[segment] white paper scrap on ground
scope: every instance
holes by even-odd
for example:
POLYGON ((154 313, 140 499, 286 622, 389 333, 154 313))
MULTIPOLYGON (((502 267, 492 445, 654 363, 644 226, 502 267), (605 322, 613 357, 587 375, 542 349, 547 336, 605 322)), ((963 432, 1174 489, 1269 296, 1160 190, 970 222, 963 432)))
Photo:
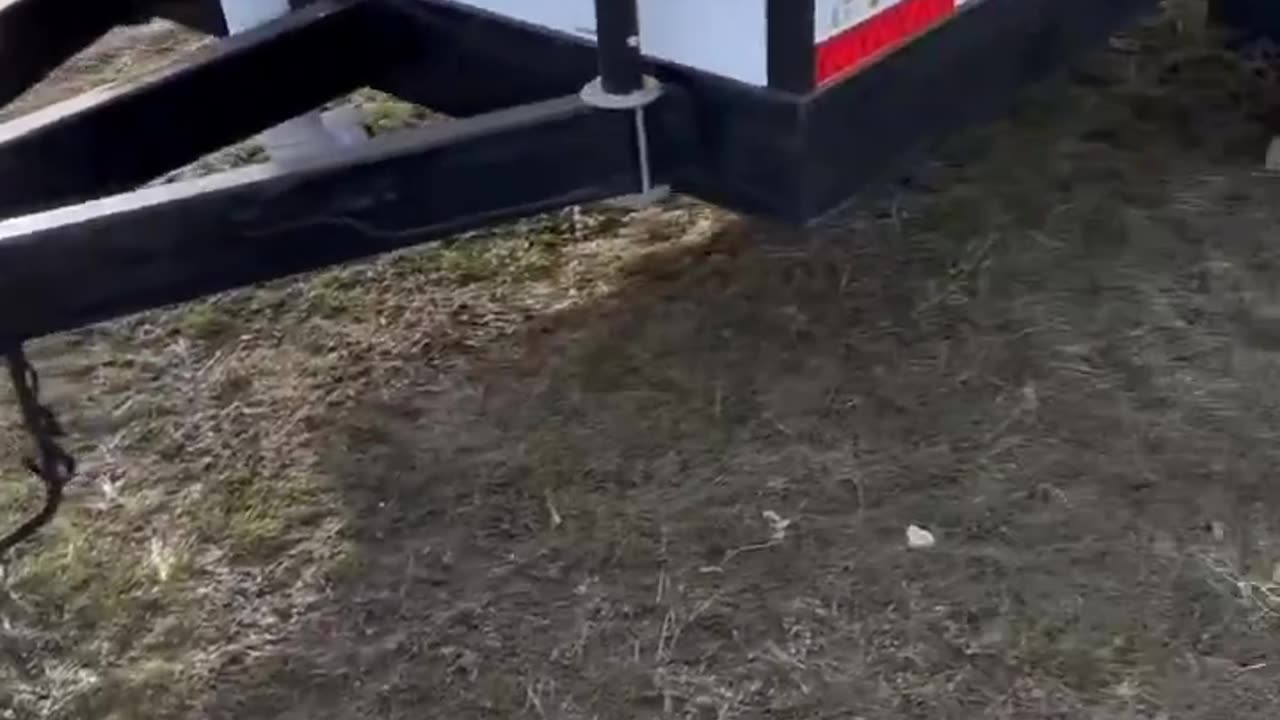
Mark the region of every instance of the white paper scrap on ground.
POLYGON ((1267 150, 1265 160, 1265 169, 1274 172, 1280 171, 1280 137, 1273 137, 1267 150))
POLYGON ((770 542, 779 543, 785 540, 787 532, 787 528, 791 525, 791 520, 780 516, 779 514, 771 510, 767 510, 762 513, 764 519, 769 523, 771 530, 771 535, 770 542))
POLYGON ((936 539, 933 533, 925 529, 913 524, 908 526, 906 530, 907 545, 911 549, 925 549, 934 547, 936 544, 936 539))

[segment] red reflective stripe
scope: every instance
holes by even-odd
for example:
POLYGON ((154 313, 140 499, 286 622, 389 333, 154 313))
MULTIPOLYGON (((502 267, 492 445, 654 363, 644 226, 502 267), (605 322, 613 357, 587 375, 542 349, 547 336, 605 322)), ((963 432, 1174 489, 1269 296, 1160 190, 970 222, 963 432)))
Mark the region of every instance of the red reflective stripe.
POLYGON ((900 3, 825 41, 818 46, 816 64, 817 80, 820 84, 865 66, 879 57, 925 31, 954 12, 957 4, 956 0, 904 0, 900 3))

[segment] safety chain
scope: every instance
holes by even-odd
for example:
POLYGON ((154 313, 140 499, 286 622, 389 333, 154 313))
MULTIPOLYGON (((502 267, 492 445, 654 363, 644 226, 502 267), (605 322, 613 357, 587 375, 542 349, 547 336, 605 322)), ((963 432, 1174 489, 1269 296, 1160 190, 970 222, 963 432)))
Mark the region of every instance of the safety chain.
POLYGON ((45 500, 42 509, 16 529, 0 538, 0 560, 10 550, 29 539, 54 518, 61 504, 65 487, 75 474, 76 464, 74 459, 59 443, 65 432, 52 411, 42 404, 40 397, 40 377, 29 361, 23 348, 19 345, 4 353, 11 382, 19 407, 23 423, 35 450, 35 456, 26 458, 24 464, 29 471, 42 480, 45 488, 45 500))

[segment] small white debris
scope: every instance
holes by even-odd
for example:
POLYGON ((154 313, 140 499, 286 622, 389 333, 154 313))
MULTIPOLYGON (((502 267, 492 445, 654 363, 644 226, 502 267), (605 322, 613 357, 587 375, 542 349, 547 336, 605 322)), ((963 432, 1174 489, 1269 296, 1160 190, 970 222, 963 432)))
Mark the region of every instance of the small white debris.
POLYGON ((545 502, 550 518, 551 524, 553 529, 557 529, 563 524, 563 518, 555 505, 554 498, 550 490, 545 492, 545 502))
POLYGON ((1269 171, 1280 171, 1280 137, 1275 137, 1270 141, 1265 158, 1265 169, 1269 171))
POLYGON ((1218 542, 1222 542, 1225 541, 1227 529, 1225 523, 1216 520, 1210 523, 1210 529, 1213 539, 1218 542))
POLYGON ((1272 582, 1277 585, 1280 585, 1280 562, 1278 562, 1273 566, 1272 578, 1272 582))
POLYGON ((923 528, 913 524, 908 526, 906 530, 907 545, 911 549, 927 549, 936 546, 936 539, 933 533, 923 528))
POLYGON ((1040 404, 1038 394, 1034 385, 1030 383, 1023 387, 1022 392, 1024 406, 1026 410, 1033 411, 1037 410, 1040 404))
POLYGON ((1141 691, 1140 687, 1133 679, 1127 679, 1112 687, 1112 691, 1116 696, 1125 700, 1132 700, 1138 697, 1141 691))
POLYGON ((762 513, 763 518, 769 523, 771 530, 771 536, 770 541, 774 543, 779 543, 785 540, 787 529, 793 521, 782 517, 779 514, 771 510, 767 510, 762 513))
POLYGON ((179 554, 179 549, 175 544, 167 543, 159 537, 152 537, 149 542, 149 560, 160 582, 167 582, 180 559, 179 554))

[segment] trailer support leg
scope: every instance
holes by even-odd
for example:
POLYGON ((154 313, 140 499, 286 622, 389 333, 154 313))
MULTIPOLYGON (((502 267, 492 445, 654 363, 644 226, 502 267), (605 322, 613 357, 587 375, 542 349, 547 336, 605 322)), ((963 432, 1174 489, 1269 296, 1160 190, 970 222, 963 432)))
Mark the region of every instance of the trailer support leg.
POLYGON ((625 95, 640 90, 643 86, 643 65, 639 50, 640 44, 638 12, 635 0, 595 0, 598 59, 602 87, 605 92, 616 95, 625 95))
POLYGON ((597 53, 600 75, 584 87, 580 96, 585 103, 605 110, 624 111, 632 113, 634 125, 634 144, 640 175, 640 192, 614 201, 628 207, 643 207, 661 200, 670 194, 669 186, 653 185, 646 108, 662 96, 662 84, 653 77, 644 75, 636 0, 595 0, 597 31, 597 53))

